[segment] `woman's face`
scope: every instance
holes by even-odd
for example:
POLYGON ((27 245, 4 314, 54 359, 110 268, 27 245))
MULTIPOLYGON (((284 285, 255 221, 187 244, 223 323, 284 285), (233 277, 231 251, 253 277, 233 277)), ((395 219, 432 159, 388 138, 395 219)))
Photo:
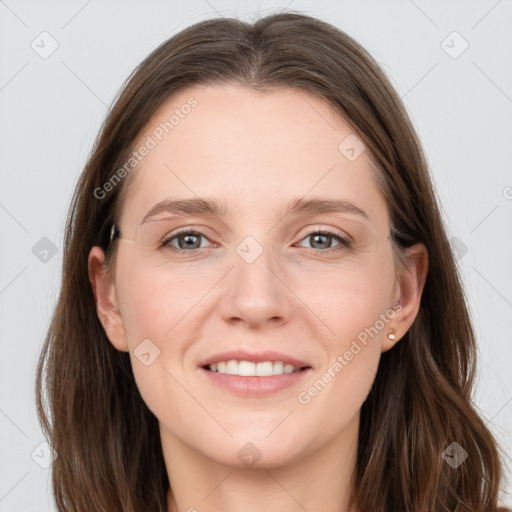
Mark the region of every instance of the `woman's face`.
MULTIPOLYGON (((121 231, 113 280, 104 297, 120 309, 103 322, 110 340, 120 350, 129 350, 135 378, 143 399, 160 422, 161 433, 168 446, 183 447, 221 463, 242 466, 258 459, 258 466, 282 465, 304 457, 357 429, 359 412, 374 380, 381 352, 393 346, 387 335, 395 326, 398 339, 408 327, 400 311, 400 283, 396 281, 389 234, 389 218, 385 201, 372 179, 370 156, 351 128, 319 97, 289 89, 263 93, 247 88, 221 85, 185 89, 161 106, 137 141, 141 160, 129 178, 134 180, 125 199, 118 224, 121 231), (225 352, 240 350, 247 353, 220 359, 282 361, 291 358, 302 371, 278 376, 236 376, 203 369, 204 362, 225 352), (195 207, 182 212, 154 205, 200 199, 223 206, 223 215, 212 214, 195 207), (332 201, 340 202, 337 208, 324 208, 332 201), (174 237, 180 229, 194 233, 174 237)), ((228 363, 228 371, 283 371, 285 366, 228 363)))

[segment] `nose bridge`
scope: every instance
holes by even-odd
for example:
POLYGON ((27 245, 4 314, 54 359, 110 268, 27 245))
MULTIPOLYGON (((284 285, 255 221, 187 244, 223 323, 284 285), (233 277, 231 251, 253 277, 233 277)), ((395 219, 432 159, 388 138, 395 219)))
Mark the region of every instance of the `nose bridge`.
POLYGON ((236 247, 233 261, 234 267, 230 277, 229 291, 225 296, 223 314, 226 318, 238 317, 252 324, 261 323, 273 318, 286 318, 291 311, 290 294, 283 282, 286 276, 280 276, 281 271, 276 269, 282 268, 281 263, 275 261, 275 256, 271 250, 265 247, 254 237, 250 235, 242 240, 236 247))

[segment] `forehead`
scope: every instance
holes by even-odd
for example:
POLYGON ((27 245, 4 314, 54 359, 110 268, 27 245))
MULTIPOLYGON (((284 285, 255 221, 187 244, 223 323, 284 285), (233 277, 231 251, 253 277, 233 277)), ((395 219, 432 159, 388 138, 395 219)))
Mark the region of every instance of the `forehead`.
POLYGON ((168 198, 212 197, 222 200, 234 214, 263 215, 275 206, 276 212, 295 198, 311 195, 328 199, 349 199, 357 203, 374 218, 387 208, 372 176, 373 160, 351 126, 321 98, 305 91, 289 88, 283 88, 264 92, 245 87, 221 84, 195 86, 180 91, 165 102, 155 113, 140 134, 134 148, 145 144, 152 147, 132 171, 130 188, 122 208, 122 221, 137 224, 153 205, 168 198), (355 149, 355 156, 345 151, 350 147, 355 149))

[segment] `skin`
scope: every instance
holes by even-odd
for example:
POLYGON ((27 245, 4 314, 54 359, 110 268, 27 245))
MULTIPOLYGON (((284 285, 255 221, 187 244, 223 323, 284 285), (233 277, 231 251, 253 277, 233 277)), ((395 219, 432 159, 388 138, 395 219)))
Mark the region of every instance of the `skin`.
POLYGON ((409 328, 417 314, 428 267, 427 249, 420 243, 407 251, 407 265, 398 277, 394 272, 387 206, 371 175, 371 155, 366 150, 353 162, 338 150, 340 142, 355 131, 320 97, 286 88, 265 93, 242 87, 215 84, 185 89, 161 106, 138 139, 142 141, 192 95, 199 103, 132 171, 133 185, 126 196, 118 223, 122 232, 113 272, 105 271, 103 250, 95 246, 89 253, 89 272, 97 303, 98 315, 113 346, 130 353, 134 374, 144 401, 159 420, 164 455, 173 493, 168 494, 168 511, 221 511, 256 510, 274 511, 347 512, 350 477, 355 466, 360 409, 372 385, 381 353, 392 348, 409 328), (211 385, 197 367, 205 357, 240 346, 252 351, 277 350, 306 361, 314 369, 301 384, 266 397, 239 397, 211 385), (204 216, 172 219, 165 213, 139 227, 141 220, 153 205, 166 198, 188 198, 199 196, 225 201, 231 212, 223 219, 204 216), (396 302, 402 307, 385 325, 307 405, 298 402, 298 393, 308 389, 358 337, 396 302), (302 196, 350 200, 368 213, 371 222, 349 212, 282 217, 288 201, 302 196), (190 227, 204 235, 185 256, 159 249, 157 243, 179 228, 190 227), (235 250, 248 235, 259 242, 263 251, 250 265, 235 250), (161 354, 146 367, 133 352, 147 338, 161 354), (308 233, 328 230, 354 240, 349 249, 335 241, 317 241, 308 233), (255 465, 249 467, 236 454, 250 441, 262 455, 255 465), (386 337, 393 328, 397 330, 395 342, 386 337))

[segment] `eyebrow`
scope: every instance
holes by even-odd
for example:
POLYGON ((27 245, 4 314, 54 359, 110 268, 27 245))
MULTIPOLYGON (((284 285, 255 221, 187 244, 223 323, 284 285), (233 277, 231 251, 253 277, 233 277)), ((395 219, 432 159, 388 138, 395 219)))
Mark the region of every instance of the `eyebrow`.
MULTIPOLYGON (((208 198, 191 198, 189 199, 168 199, 160 202, 153 206, 146 214, 141 223, 149 222, 151 218, 161 213, 167 213, 179 216, 209 216, 222 218, 227 216, 229 210, 225 203, 208 198)), ((317 198, 306 199, 302 198, 296 198, 289 202, 284 215, 306 215, 326 213, 347 213, 357 215, 362 217, 368 221, 373 223, 373 219, 363 210, 354 203, 348 200, 341 199, 337 200, 317 198)))

